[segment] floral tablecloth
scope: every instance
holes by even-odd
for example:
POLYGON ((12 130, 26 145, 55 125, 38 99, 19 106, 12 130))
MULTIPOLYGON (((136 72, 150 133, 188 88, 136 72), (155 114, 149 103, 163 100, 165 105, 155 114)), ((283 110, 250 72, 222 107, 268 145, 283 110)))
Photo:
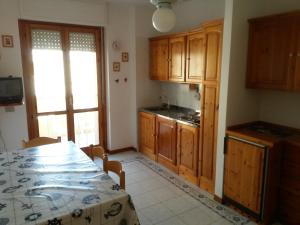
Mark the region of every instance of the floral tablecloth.
POLYGON ((104 224, 111 225, 138 225, 139 223, 134 206, 129 195, 124 190, 120 190, 118 185, 100 168, 98 168, 73 142, 65 142, 10 152, 0 153, 0 225, 15 224, 43 224, 55 225, 64 224, 81 225, 85 224, 98 225, 104 224))

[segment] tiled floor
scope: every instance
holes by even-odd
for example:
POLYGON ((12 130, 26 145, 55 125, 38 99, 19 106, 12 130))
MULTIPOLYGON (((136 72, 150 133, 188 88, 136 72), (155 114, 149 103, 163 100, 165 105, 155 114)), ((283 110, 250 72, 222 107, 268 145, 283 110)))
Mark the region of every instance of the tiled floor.
MULTIPOLYGON (((245 221, 237 223, 231 221, 221 214, 213 210, 189 193, 190 191, 183 190, 180 186, 182 184, 180 179, 174 173, 173 175, 177 181, 173 183, 165 177, 160 174, 137 158, 142 158, 140 153, 130 152, 108 156, 110 160, 117 160, 122 161, 126 174, 126 191, 131 195, 136 208, 141 225, 218 225, 241 224, 245 224, 249 225, 255 224, 242 217, 241 218, 245 221), (176 185, 179 181, 180 185, 176 185)), ((218 204, 212 200, 210 195, 196 188, 201 193, 205 196, 208 204, 218 204)), ((164 169, 160 170, 156 163, 149 160, 145 161, 156 166, 160 172, 164 172, 164 169)), ((191 184, 187 183, 188 187, 194 188, 191 184)), ((230 209, 225 209, 226 213, 231 212, 230 209)), ((117 179, 113 174, 109 174, 115 179, 117 179)), ((166 172, 169 174, 170 177, 170 172, 166 172)), ((234 211, 232 214, 236 214, 234 211)))

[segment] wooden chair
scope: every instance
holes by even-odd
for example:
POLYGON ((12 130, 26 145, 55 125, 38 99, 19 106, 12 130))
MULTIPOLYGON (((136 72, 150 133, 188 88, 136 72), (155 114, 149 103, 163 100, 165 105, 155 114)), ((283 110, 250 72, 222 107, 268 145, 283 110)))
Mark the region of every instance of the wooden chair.
POLYGON ((122 169, 122 164, 118 161, 108 161, 108 157, 106 153, 105 152, 104 148, 100 146, 96 146, 90 145, 90 152, 92 160, 95 160, 95 157, 98 157, 102 159, 103 161, 103 170, 107 173, 110 171, 118 175, 120 179, 120 188, 125 190, 125 173, 122 169))
POLYGON ((90 155, 89 156, 91 157, 94 162, 95 158, 96 157, 101 158, 103 162, 103 170, 106 171, 106 163, 108 160, 107 154, 105 152, 104 148, 100 146, 96 146, 90 145, 90 153, 89 151, 90 155))
POLYGON ((27 142, 24 140, 22 140, 22 147, 25 148, 34 147, 44 145, 50 144, 57 143, 61 142, 61 137, 58 137, 57 139, 46 137, 40 137, 32 139, 27 142))
POLYGON ((122 169, 122 165, 121 162, 117 161, 107 161, 106 164, 104 171, 107 173, 110 171, 118 175, 120 179, 120 188, 125 190, 125 173, 122 169))

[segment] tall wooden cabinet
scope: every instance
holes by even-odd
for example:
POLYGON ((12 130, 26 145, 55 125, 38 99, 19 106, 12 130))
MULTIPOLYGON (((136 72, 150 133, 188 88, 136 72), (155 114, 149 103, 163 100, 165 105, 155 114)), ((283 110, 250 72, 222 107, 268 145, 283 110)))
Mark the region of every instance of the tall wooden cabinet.
POLYGON ((171 170, 177 173, 178 169, 177 170, 176 149, 176 121, 171 119, 168 119, 164 117, 157 116, 156 119, 156 142, 157 156, 157 160, 160 164, 161 163, 167 167, 171 170))
POLYGON ((179 176, 180 175, 184 177, 191 182, 197 185, 198 181, 198 132, 199 128, 191 126, 178 123, 177 126, 177 163, 179 172, 179 176))
POLYGON ((155 145, 155 137, 156 129, 155 131, 156 122, 156 118, 154 114, 147 113, 143 112, 140 112, 139 115, 139 148, 142 153, 146 155, 153 160, 157 159, 156 158, 155 145))
POLYGON ((300 21, 300 11, 296 12, 258 18, 249 20, 249 38, 248 57, 246 86, 249 88, 268 89, 290 91, 300 91, 300 85, 299 64, 300 58, 300 21))
POLYGON ((204 32, 206 36, 206 68, 202 84, 201 91, 201 126, 199 146, 199 183, 200 187, 214 194, 215 180, 216 154, 216 147, 218 124, 219 100, 219 83, 221 59, 222 39, 223 24, 219 21, 204 25, 204 32))
POLYGON ((150 44, 149 48, 150 54, 150 78, 153 80, 160 80, 164 81, 168 80, 169 68, 169 41, 166 37, 161 39, 156 39, 150 40, 150 44))
POLYGON ((215 176, 216 154, 217 127, 218 123, 218 91, 219 89, 217 85, 211 85, 207 84, 202 86, 202 108, 200 140, 199 151, 200 149, 199 158, 199 179, 200 187, 210 192, 214 193, 215 176))

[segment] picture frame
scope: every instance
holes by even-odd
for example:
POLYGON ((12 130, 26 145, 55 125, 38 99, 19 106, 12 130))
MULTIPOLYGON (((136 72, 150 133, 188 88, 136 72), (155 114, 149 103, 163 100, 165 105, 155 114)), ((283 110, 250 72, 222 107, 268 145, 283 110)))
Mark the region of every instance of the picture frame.
POLYGON ((13 36, 11 35, 2 35, 2 47, 11 48, 15 47, 14 46, 13 40, 13 36))
POLYGON ((116 72, 120 72, 120 62, 113 62, 113 71, 116 72))
POLYGON ((129 60, 129 56, 128 52, 122 52, 122 62, 128 62, 129 60))

